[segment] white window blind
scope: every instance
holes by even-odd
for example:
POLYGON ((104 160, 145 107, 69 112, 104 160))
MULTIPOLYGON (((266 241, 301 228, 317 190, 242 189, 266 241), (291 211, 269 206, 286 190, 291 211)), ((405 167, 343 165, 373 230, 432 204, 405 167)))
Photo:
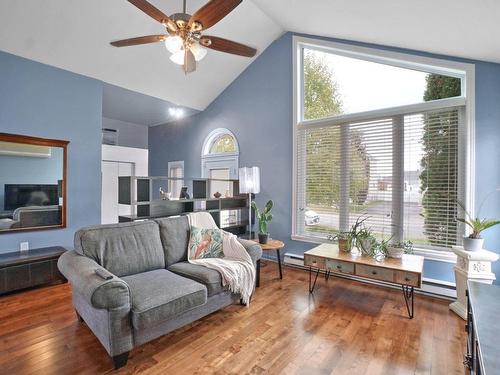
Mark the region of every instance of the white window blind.
POLYGON ((458 182, 464 172, 459 169, 459 125, 463 109, 455 109, 423 114, 417 114, 405 116, 405 132, 404 139, 405 161, 405 184, 404 199, 405 205, 404 236, 419 245, 426 247, 450 247, 458 244, 463 230, 462 226, 456 222, 457 210, 457 200, 463 200, 463 183, 458 182), (417 176, 419 186, 413 185, 411 181, 417 182, 417 176), (413 172, 418 167, 418 173, 413 172))
POLYGON ((297 136, 296 207, 295 234, 302 237, 323 238, 335 231, 348 229, 360 216, 367 217, 366 223, 379 237, 413 241, 415 245, 428 248, 444 248, 456 244, 460 232, 456 222, 456 200, 462 197, 463 191, 460 180, 462 174, 459 168, 459 124, 463 107, 422 113, 397 115, 354 123, 311 125, 303 124, 298 126, 297 136), (319 223, 307 223, 306 211, 314 211, 320 218, 319 223))

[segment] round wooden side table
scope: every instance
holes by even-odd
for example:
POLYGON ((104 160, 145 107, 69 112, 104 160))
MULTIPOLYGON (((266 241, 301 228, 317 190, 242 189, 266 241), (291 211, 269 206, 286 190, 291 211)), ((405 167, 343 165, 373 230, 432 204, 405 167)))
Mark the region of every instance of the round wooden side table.
MULTIPOLYGON (((278 240, 271 239, 265 244, 260 244, 257 239, 252 241, 259 243, 263 251, 276 251, 278 263, 280 280, 281 278, 282 280, 282 273, 281 256, 280 251, 285 245, 282 241, 278 240)), ((257 275, 256 286, 259 287, 260 285, 260 258, 257 262, 257 275)))

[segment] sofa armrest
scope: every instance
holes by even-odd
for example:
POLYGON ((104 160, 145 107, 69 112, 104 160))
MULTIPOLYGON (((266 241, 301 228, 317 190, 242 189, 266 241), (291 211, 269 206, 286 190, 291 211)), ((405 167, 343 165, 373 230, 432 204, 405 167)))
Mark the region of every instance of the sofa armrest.
POLYGON ((116 308, 130 306, 130 293, 128 285, 121 279, 106 270, 93 260, 85 256, 77 254, 75 251, 68 251, 61 255, 58 261, 58 267, 60 271, 70 282, 73 288, 81 294, 90 305, 96 308, 109 310, 116 308), (101 270, 100 273, 112 276, 113 278, 105 279, 96 273, 97 268, 101 270))
POLYGON ((254 241, 242 239, 239 238, 238 240, 244 247, 250 256, 254 265, 262 256, 262 249, 260 245, 254 241))

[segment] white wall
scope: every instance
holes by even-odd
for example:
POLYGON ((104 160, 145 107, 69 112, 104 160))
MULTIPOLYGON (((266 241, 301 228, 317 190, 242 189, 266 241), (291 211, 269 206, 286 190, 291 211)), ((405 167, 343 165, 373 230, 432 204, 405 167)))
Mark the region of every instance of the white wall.
POLYGON ((118 223, 118 215, 127 215, 135 213, 135 207, 126 205, 122 205, 118 203, 118 176, 132 175, 135 176, 148 176, 148 150, 136 148, 118 146, 102 145, 102 164, 101 168, 102 176, 101 215, 101 224, 118 223))

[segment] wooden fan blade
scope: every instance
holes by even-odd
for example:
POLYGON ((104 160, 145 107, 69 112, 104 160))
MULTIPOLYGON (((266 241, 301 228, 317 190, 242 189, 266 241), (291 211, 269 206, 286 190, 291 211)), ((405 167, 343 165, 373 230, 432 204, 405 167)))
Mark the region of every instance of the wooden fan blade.
POLYGON ((193 72, 196 70, 196 61, 194 55, 190 49, 186 49, 185 51, 184 60, 184 70, 185 74, 193 72))
POLYGON ((207 29, 214 25, 227 15, 237 6, 243 1, 241 0, 211 0, 205 5, 193 14, 193 15, 189 21, 188 27, 191 27, 195 22, 201 24, 201 29, 207 29))
POLYGON ((248 46, 232 41, 223 38, 211 36, 203 36, 200 41, 200 42, 204 47, 219 51, 228 53, 248 57, 252 57, 256 55, 257 50, 248 46))
POLYGON ((168 27, 173 32, 177 31, 177 24, 161 11, 147 1, 145 0, 127 0, 132 4, 154 19, 168 27))
POLYGON ((165 35, 150 35, 148 36, 144 36, 132 38, 116 41, 109 43, 113 46, 117 47, 121 47, 137 45, 153 43, 165 41, 166 37, 165 35))

